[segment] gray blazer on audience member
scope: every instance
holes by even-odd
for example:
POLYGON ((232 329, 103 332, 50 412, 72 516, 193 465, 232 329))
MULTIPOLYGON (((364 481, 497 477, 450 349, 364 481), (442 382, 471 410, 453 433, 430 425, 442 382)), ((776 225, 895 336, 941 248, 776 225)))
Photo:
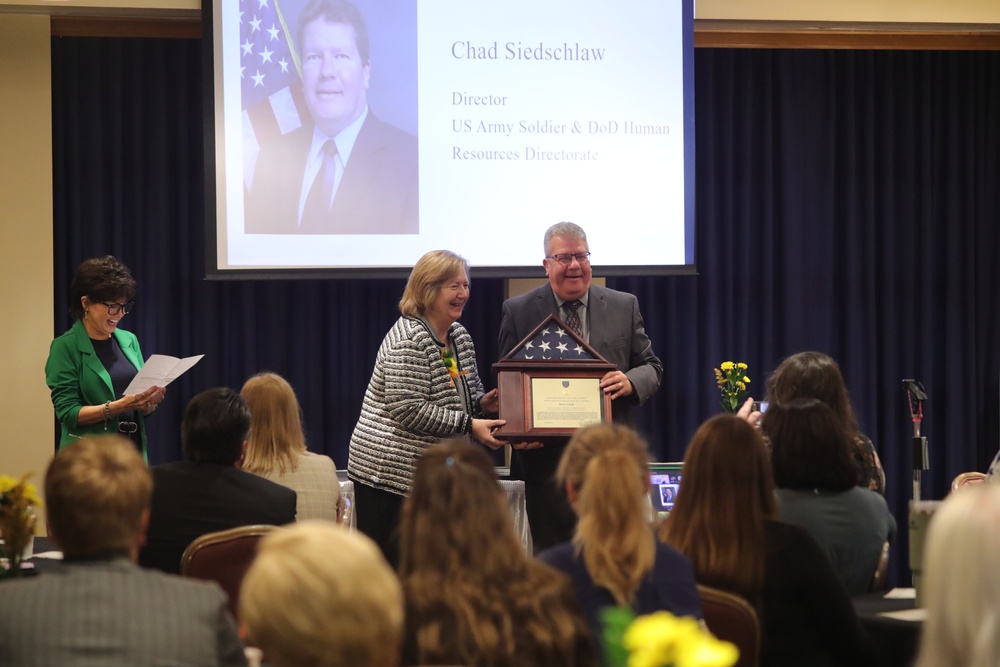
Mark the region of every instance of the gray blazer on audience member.
POLYGON ((158 665, 213 666, 246 666, 246 661, 235 622, 227 611, 226 596, 217 585, 142 569, 123 556, 109 559, 70 562, 36 577, 0 583, 0 665, 23 667, 137 667, 158 665))

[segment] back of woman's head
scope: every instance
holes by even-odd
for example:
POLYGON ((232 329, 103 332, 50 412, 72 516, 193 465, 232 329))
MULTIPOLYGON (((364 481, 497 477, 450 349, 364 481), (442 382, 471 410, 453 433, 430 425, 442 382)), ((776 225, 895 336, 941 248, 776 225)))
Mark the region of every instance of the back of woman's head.
POLYGON ((283 472, 296 469, 299 455, 307 449, 302 427, 301 409, 293 389, 285 379, 275 373, 263 372, 248 379, 241 389, 241 394, 251 412, 251 428, 243 469, 255 473, 283 472))
POLYGON ((398 664, 403 622, 402 592, 397 578, 373 542, 360 533, 353 533, 331 522, 314 520, 301 522, 273 531, 262 540, 256 557, 242 582, 239 606, 240 617, 246 628, 249 642, 263 650, 269 661, 278 667, 384 667, 398 664))
POLYGON ((941 665, 960 667, 992 667, 1000 654, 1000 580, 994 571, 1000 556, 1000 485, 982 485, 951 493, 933 516, 926 537, 923 562, 925 604, 927 611, 917 667, 937 667, 941 665))
POLYGON ((582 551, 585 564, 593 580, 611 592, 619 604, 629 604, 643 577, 652 569, 655 556, 655 539, 648 522, 649 457, 647 444, 633 431, 623 426, 599 424, 579 429, 568 443, 557 470, 557 478, 560 484, 569 488, 579 520, 573 540, 578 550, 582 551))
POLYGON ((775 516, 774 484, 768 454, 760 433, 745 421, 732 415, 719 415, 702 424, 690 442, 684 461, 682 479, 673 509, 660 529, 660 537, 686 555, 692 561, 699 582, 739 593, 753 600, 763 584, 765 548, 764 521, 775 516))
POLYGON ((491 577, 504 575, 490 570, 500 568, 507 570, 525 559, 523 549, 515 533, 502 491, 499 487, 492 462, 483 451, 462 438, 454 438, 430 447, 417 461, 410 493, 404 504, 401 523, 401 575, 405 577, 413 573, 491 577))
POLYGON ((853 456, 852 438, 830 407, 816 399, 796 399, 788 403, 780 403, 769 409, 762 425, 771 447, 771 459, 775 482, 778 487, 797 490, 843 491, 852 488, 858 479, 860 472, 853 456))
POLYGON ((504 496, 496 480, 492 463, 486 454, 463 439, 452 439, 428 448, 417 462, 411 492, 404 504, 401 526, 401 560, 400 573, 406 604, 404 659, 415 664, 460 664, 510 666, 526 664, 577 664, 556 659, 552 656, 571 654, 578 637, 573 621, 577 614, 560 597, 570 588, 561 575, 528 558, 514 531, 504 496))
POLYGON ((796 399, 811 398, 816 399, 828 405, 842 422, 852 437, 857 434, 859 429, 848 391, 839 366, 833 358, 820 352, 808 351, 794 354, 781 362, 768 379, 767 392, 769 402, 773 405, 787 404, 796 399))

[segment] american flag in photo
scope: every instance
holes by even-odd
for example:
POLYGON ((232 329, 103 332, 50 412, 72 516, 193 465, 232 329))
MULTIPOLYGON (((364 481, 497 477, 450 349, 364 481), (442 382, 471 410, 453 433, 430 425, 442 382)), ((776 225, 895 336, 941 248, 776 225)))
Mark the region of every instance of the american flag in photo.
POLYGON ((565 326, 559 323, 553 317, 548 323, 509 357, 512 360, 596 360, 594 356, 566 330, 565 326))
POLYGON ((254 169, 261 145, 302 126, 302 118, 309 116, 301 92, 301 81, 299 60, 293 44, 291 29, 287 24, 278 0, 239 0, 241 103, 243 121, 244 181, 248 188, 252 186, 254 169))

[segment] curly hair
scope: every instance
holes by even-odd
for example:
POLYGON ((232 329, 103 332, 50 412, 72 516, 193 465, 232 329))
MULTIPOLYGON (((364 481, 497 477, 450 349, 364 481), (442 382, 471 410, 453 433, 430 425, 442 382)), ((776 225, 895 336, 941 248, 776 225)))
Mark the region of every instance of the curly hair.
POLYGON ((401 557, 400 576, 405 598, 404 664, 462 664, 494 667, 580 665, 595 664, 594 652, 569 579, 540 562, 529 559, 516 535, 490 459, 465 439, 455 438, 429 448, 417 462, 411 493, 404 503, 401 525, 401 557))
POLYGON ((106 256, 87 259, 81 263, 73 277, 70 288, 70 313, 76 319, 82 319, 85 313, 81 298, 86 297, 99 301, 133 301, 138 286, 128 267, 113 256, 106 256))

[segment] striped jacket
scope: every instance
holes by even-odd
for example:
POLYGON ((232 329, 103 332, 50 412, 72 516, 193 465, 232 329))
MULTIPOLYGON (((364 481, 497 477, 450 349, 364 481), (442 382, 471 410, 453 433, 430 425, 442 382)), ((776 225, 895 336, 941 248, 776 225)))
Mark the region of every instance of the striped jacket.
POLYGON ((366 485, 401 495, 408 494, 416 461, 423 449, 447 437, 470 433, 472 416, 480 417, 480 403, 484 390, 477 370, 474 346, 470 335, 461 324, 454 323, 448 332, 454 346, 460 373, 466 373, 452 380, 441 358, 441 346, 425 323, 419 319, 405 316, 397 320, 384 339, 377 354, 373 373, 364 397, 361 413, 350 442, 348 465, 349 477, 366 485))

